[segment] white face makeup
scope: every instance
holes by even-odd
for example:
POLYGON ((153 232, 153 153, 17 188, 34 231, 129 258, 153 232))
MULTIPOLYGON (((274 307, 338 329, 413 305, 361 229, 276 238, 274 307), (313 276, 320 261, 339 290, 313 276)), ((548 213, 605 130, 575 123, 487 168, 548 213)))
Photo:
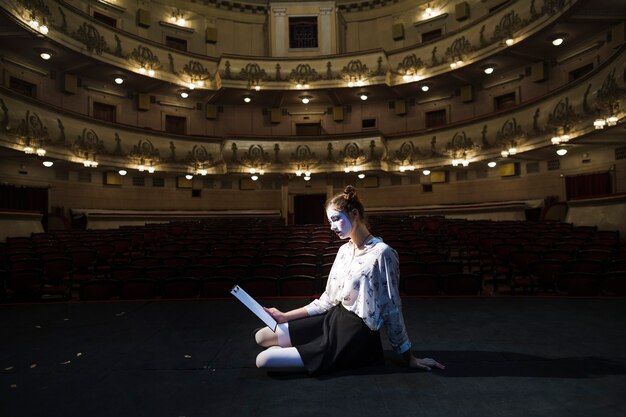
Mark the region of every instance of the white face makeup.
POLYGON ((327 215, 330 225, 331 230, 338 235, 341 239, 345 239, 349 237, 349 235, 352 230, 352 224, 346 214, 342 212, 329 208, 327 211, 327 215))

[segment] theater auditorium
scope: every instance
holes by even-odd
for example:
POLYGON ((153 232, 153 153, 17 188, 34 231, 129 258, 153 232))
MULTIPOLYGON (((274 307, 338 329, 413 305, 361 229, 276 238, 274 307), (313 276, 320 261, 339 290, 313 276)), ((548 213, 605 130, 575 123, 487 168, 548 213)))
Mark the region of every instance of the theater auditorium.
POLYGON ((0 0, 0 409, 1 416, 301 416, 622 417, 626 409, 626 71, 626 0, 333 0, 323 1, 237 0, 0 0), (256 368, 255 330, 265 324, 229 292, 237 284, 264 306, 288 311, 308 304, 325 293, 338 251, 347 242, 330 229, 326 201, 353 185, 366 208, 366 227, 398 253, 401 308, 414 355, 439 360, 446 369, 409 369, 381 329, 384 363, 319 375, 256 368))

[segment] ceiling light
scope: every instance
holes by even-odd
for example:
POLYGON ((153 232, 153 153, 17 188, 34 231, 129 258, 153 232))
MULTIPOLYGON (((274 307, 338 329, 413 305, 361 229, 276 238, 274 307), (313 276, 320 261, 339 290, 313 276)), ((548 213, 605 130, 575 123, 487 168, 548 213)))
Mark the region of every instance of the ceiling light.
POLYGON ((189 90, 194 90, 195 88, 195 84, 193 83, 189 83, 187 86, 189 90))
POLYGON ((46 167, 51 167, 53 166, 53 162, 51 161, 43 161, 42 164, 46 167))
POLYGON ((362 93, 360 93, 360 99, 364 101, 368 99, 368 94, 364 92, 362 93))
POLYGON ((487 167, 493 168, 498 164, 494 161, 490 161, 487 165, 489 166, 487 167))
POLYGON ((493 73, 495 68, 494 67, 493 65, 488 65, 483 68, 484 73, 489 75, 493 73))
POLYGON ((553 35, 551 39, 551 43, 555 46, 559 46, 562 45, 567 35, 563 33, 559 33, 554 35, 553 35))
POLYGON ((258 176, 256 175, 252 175, 251 178, 253 181, 257 181, 258 180, 258 176))
POLYGON ((257 85, 254 87, 255 91, 260 91, 261 87, 258 85, 257 85))
POLYGON ((118 172, 119 175, 124 176, 127 174, 127 171, 123 169, 120 169, 118 172))
POLYGON ((508 38, 505 40, 505 44, 508 46, 512 46, 514 43, 515 42, 513 38, 508 38))
POLYGON ((556 152, 558 156, 563 156, 568 153, 567 149, 563 148, 559 148, 559 150, 558 148, 556 152))
POLYGON ((119 85, 123 84, 124 80, 123 78, 118 76, 119 77, 114 78, 114 82, 119 85))
POLYGON ((359 179, 363 179, 365 178, 365 174, 361 173, 359 175, 358 173, 358 177, 359 179))
POLYGON ((148 70, 148 74, 150 77, 154 77, 155 75, 155 71, 153 69, 149 69, 151 70, 148 70))
POLYGON ((44 24, 45 25, 40 26, 39 29, 40 32, 45 35, 48 34, 49 30, 48 26, 44 24))
POLYGON ((27 154, 33 154, 35 151, 33 147, 29 146, 25 146, 23 149, 24 153, 27 154))
POLYGON ((501 156, 505 158, 509 156, 509 152, 506 150, 502 150, 501 152, 501 156))
POLYGON ((251 97, 249 96, 244 96, 243 100, 244 100, 245 103, 250 103, 251 101, 251 97))
POLYGON ((421 88, 422 91, 425 92, 429 91, 429 86, 427 85, 422 85, 421 88))
POLYGON ((40 53, 40 57, 44 60, 48 60, 51 59, 52 55, 52 53, 47 51, 44 51, 40 53))
POLYGON ((311 101, 309 100, 313 97, 306 95, 298 97, 300 98, 302 103, 305 104, 307 104, 311 101))
POLYGON ((180 94, 182 98, 188 98, 189 95, 188 92, 184 91, 183 90, 180 94))
POLYGON ((155 168, 151 166, 149 167, 147 167, 147 172, 151 174, 155 172, 155 168))
POLYGON ((429 169, 425 169, 421 172, 423 172, 423 175, 427 176, 430 175, 431 171, 429 169))
POLYGON ((306 181, 310 181, 311 177, 312 176, 305 176, 302 178, 306 181))
POLYGON ((354 85, 353 81, 349 81, 348 83, 348 87, 353 87, 354 85))
POLYGON ((188 181, 189 180, 193 179, 193 175, 189 174, 185 175, 185 177, 188 181))
POLYGON ((517 153, 517 149, 514 147, 510 147, 508 151, 509 155, 515 155, 517 153))

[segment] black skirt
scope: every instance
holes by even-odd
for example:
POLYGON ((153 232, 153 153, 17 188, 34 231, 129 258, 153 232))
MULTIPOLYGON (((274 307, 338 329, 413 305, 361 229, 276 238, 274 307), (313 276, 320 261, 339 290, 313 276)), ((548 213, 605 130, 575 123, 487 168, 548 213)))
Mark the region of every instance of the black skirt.
POLYGON ((362 319, 339 304, 324 314, 305 318, 289 322, 289 331, 292 344, 298 351, 308 372, 313 375, 342 370, 352 369, 364 366, 378 365, 384 362, 382 345, 379 331, 373 331, 365 325, 362 319))

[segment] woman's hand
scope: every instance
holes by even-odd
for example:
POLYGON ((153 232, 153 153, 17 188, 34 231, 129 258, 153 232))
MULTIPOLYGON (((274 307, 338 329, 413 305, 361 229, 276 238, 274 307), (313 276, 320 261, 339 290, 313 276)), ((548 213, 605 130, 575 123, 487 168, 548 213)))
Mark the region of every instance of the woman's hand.
POLYGON ((421 369, 429 371, 434 367, 441 369, 445 369, 445 366, 430 358, 418 358, 412 355, 409 361, 409 367, 414 368, 421 369))
POLYGON ((289 321, 287 317, 286 318, 286 314, 275 308, 268 308, 264 307, 264 309, 274 320, 278 323, 285 323, 289 321))

